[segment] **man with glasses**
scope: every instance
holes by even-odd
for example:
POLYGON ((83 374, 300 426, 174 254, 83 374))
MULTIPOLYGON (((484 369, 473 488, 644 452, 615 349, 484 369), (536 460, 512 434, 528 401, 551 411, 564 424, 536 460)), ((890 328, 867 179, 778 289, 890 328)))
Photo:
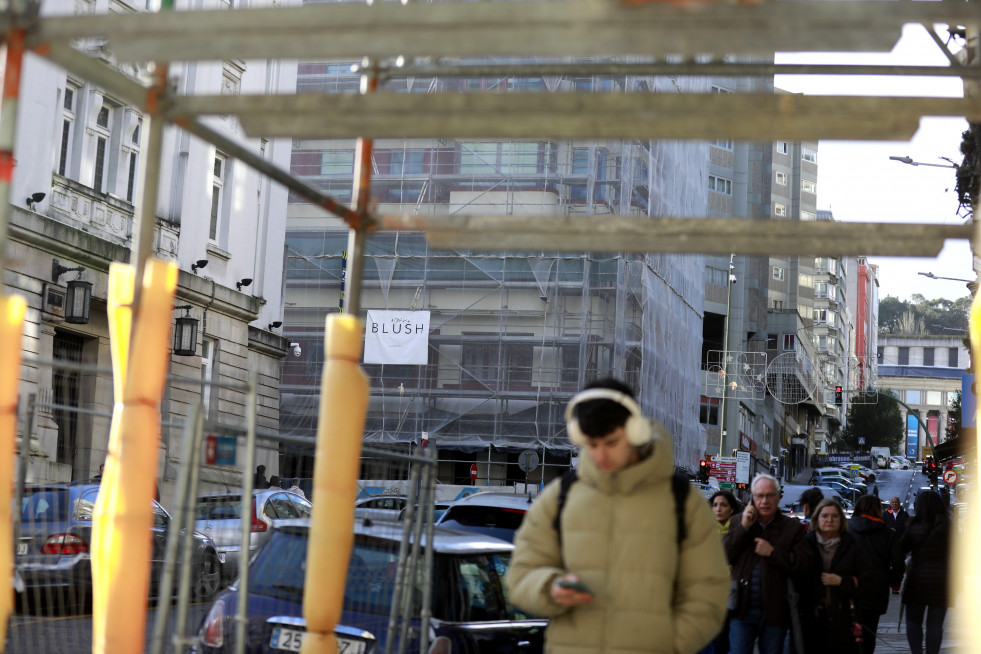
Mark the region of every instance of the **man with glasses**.
POLYGON ((769 474, 757 474, 751 485, 751 502, 739 516, 733 516, 730 529, 724 540, 726 552, 730 563, 733 585, 730 601, 731 616, 730 637, 731 654, 753 654, 755 642, 760 654, 780 654, 783 650, 786 633, 796 615, 788 600, 788 579, 809 569, 813 554, 805 539, 805 531, 800 522, 779 512, 780 495, 777 480, 769 474))

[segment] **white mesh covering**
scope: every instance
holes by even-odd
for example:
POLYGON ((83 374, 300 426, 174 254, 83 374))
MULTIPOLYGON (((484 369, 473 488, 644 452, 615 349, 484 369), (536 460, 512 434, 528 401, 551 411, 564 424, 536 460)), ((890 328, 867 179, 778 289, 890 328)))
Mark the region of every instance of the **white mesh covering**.
MULTIPOLYGON (((430 249, 420 233, 378 233, 367 239, 361 309, 430 310, 429 364, 425 366, 365 366, 373 385, 365 441, 418 444, 424 431, 438 448, 470 452, 490 448, 513 450, 570 450, 562 415, 568 399, 592 378, 614 376, 636 388, 644 413, 661 421, 674 436, 676 462, 692 470, 704 449, 704 434, 698 423, 704 258, 696 255, 621 255, 592 253, 439 251, 430 249)), ((475 139, 463 141, 375 141, 372 198, 383 213, 538 215, 635 215, 639 221, 649 215, 706 216, 708 144, 689 142, 499 142, 475 139)), ((293 204, 288 234, 287 309, 284 334, 304 347, 303 357, 284 361, 281 414, 284 434, 314 435, 324 313, 338 309, 342 255, 348 235, 336 219, 318 217, 305 205, 293 204)), ((398 80, 388 83, 404 93, 467 88, 554 90, 591 83, 595 89, 669 93, 709 91, 709 81, 646 78, 566 80, 538 78, 518 80, 398 80)), ((294 148, 293 171, 341 199, 349 200, 353 167, 353 142, 317 142, 294 148)), ((344 65, 301 67, 300 88, 352 90, 344 65)))

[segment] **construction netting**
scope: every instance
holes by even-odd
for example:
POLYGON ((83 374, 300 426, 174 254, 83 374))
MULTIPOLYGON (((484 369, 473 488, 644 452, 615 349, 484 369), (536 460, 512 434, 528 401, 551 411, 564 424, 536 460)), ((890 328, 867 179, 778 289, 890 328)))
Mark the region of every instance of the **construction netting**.
MULTIPOLYGON (((431 248, 421 233, 371 233, 366 244, 361 309, 422 312, 428 321, 424 355, 414 363, 365 363, 373 391, 364 435, 367 442, 418 444, 428 439, 443 451, 477 455, 482 451, 538 451, 544 456, 570 454, 563 414, 568 399, 588 381, 613 375, 635 388, 645 414, 661 421, 674 436, 676 463, 693 470, 706 442, 698 421, 704 265, 701 255, 630 255, 607 253, 449 251, 431 248)), ((375 140, 372 161, 372 204, 380 213, 480 215, 589 215, 600 221, 606 216, 707 216, 709 148, 705 142, 417 140, 375 140)), ((290 203, 287 240, 285 336, 302 345, 302 355, 283 362, 281 432, 296 437, 315 431, 324 316, 342 306, 348 233, 344 225, 294 196, 290 203)), ((380 85, 385 92, 430 93, 459 91, 545 93, 567 90, 637 93, 710 92, 708 80, 649 76, 577 77, 540 75, 521 78, 393 78, 380 85)), ((350 201, 355 159, 354 141, 295 141, 291 172, 339 199, 350 201)), ((298 92, 357 93, 360 77, 349 62, 300 62, 298 92)))

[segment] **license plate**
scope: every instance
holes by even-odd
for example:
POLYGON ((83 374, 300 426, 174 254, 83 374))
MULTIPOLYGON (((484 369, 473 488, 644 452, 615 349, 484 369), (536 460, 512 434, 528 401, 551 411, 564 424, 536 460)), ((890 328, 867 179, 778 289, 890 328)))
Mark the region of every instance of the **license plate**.
POLYGON ((29 550, 29 543, 18 543, 16 546, 16 555, 19 556, 27 555, 29 550))
MULTIPOLYGON (((301 650, 302 640, 305 632, 281 627, 277 627, 272 630, 270 642, 270 648, 276 650, 298 652, 301 650)), ((365 650, 365 644, 363 641, 353 640, 341 637, 337 637, 338 649, 339 654, 364 654, 365 650)))

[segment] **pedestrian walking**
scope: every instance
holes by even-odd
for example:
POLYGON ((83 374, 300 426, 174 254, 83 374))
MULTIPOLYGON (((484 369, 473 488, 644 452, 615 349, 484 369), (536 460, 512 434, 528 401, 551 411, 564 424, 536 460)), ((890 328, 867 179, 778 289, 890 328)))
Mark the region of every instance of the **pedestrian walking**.
POLYGON ((890 500, 890 508, 883 516, 886 526, 894 530, 899 538, 901 538, 908 523, 910 517, 907 511, 903 508, 899 497, 894 496, 890 500))
POLYGON ((910 521, 900 541, 902 555, 909 553, 911 557, 902 597, 906 610, 907 637, 912 654, 923 654, 923 621, 926 616, 926 654, 939 654, 943 636, 943 626, 947 610, 950 605, 948 594, 948 571, 950 532, 950 522, 945 505, 939 494, 934 492, 923 492, 917 497, 914 507, 915 515, 910 521))
POLYGON ((259 490, 268 488, 270 484, 267 480, 265 473, 266 468, 265 465, 258 465, 254 477, 253 488, 259 490))
POLYGON ((810 585, 806 591, 811 609, 805 622, 806 651, 810 654, 826 654, 836 652, 858 652, 863 636, 854 608, 856 601, 872 588, 873 575, 867 555, 848 531, 847 517, 840 503, 833 498, 827 498, 818 504, 812 518, 812 528, 805 537, 814 555, 810 585))
POLYGON ((758 474, 752 481, 750 504, 732 523, 724 541, 727 555, 732 568, 733 595, 730 600, 731 616, 729 639, 731 654, 753 654, 755 643, 761 654, 779 654, 783 649, 786 633, 797 618, 796 610, 791 604, 788 582, 793 575, 800 575, 810 568, 813 558, 812 551, 805 541, 805 530, 799 521, 782 514, 778 511, 779 495, 777 480, 769 474, 758 474))
MULTIPOLYGON (((739 513, 743 510, 742 505, 729 490, 719 490, 714 492, 710 498, 709 503, 716 518, 720 536, 724 537, 730 528, 732 516, 739 513)), ((702 650, 701 654, 729 654, 729 635, 730 619, 727 615, 722 628, 714 640, 702 650)))
POLYGON ((823 491, 818 487, 812 487, 801 493, 799 500, 803 517, 799 520, 807 531, 810 527, 811 517, 818 504, 824 499, 823 491))
POLYGON ((856 611, 858 622, 863 626, 863 640, 861 650, 862 654, 872 654, 876 646, 878 625, 880 618, 888 609, 890 586, 899 584, 903 575, 904 563, 899 547, 899 540, 893 531, 887 527, 882 517, 882 508, 880 500, 875 496, 863 495, 856 502, 853 515, 849 522, 849 531, 865 552, 870 563, 873 575, 871 588, 856 601, 856 611))
POLYGON ((692 654, 708 643, 722 625, 729 582, 723 551, 711 511, 697 492, 691 492, 686 478, 677 484, 670 436, 661 425, 645 418, 630 388, 615 379, 593 382, 570 400, 565 413, 569 439, 582 450, 576 472, 549 483, 531 506, 515 536, 515 547, 507 579, 511 602, 529 613, 550 619, 544 638, 550 654, 628 652, 692 654))

